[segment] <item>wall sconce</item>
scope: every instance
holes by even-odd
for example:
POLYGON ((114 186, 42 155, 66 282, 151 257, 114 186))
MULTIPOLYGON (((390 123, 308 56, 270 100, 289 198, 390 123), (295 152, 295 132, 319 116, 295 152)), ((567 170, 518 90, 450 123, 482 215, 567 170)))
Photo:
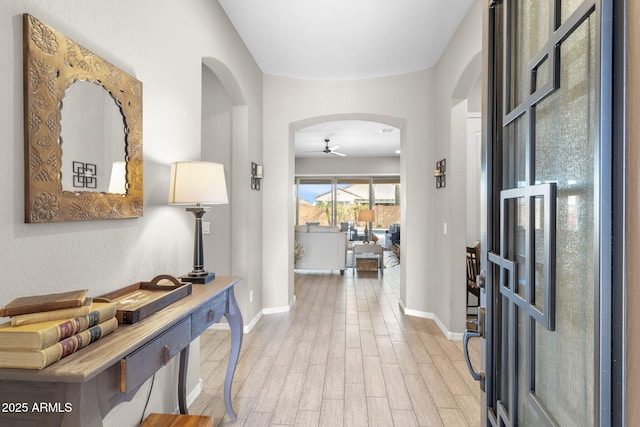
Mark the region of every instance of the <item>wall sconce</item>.
POLYGON ((261 180, 263 177, 263 166, 252 162, 251 165, 251 189, 259 191, 261 186, 261 180))
POLYGON ((442 188, 446 186, 446 159, 445 159, 438 161, 436 164, 436 168, 434 171, 434 176, 436 179, 436 188, 442 188))

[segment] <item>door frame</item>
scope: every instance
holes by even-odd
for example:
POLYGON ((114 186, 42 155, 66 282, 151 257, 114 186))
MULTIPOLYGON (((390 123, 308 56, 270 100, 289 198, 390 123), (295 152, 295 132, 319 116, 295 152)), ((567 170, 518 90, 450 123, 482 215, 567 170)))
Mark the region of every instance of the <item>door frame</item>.
POLYGON ((638 101, 634 101, 633 94, 640 94, 640 79, 636 76, 640 70, 640 51, 627 48, 635 40, 634 47, 640 40, 640 28, 629 25, 629 21, 640 17, 640 3, 628 0, 615 0, 613 4, 613 64, 614 68, 613 101, 614 126, 613 130, 614 144, 613 161, 614 175, 613 208, 614 212, 613 239, 616 243, 613 248, 613 269, 612 306, 618 308, 612 312, 612 406, 612 425, 626 425, 626 420, 640 419, 640 408, 633 399, 640 391, 640 381, 626 381, 628 373, 630 378, 640 378, 640 369, 637 364, 627 366, 626 360, 636 360, 640 353, 640 339, 633 340, 627 325, 640 323, 640 293, 637 286, 628 290, 627 284, 639 283, 640 277, 640 267, 636 261, 640 255, 640 242, 632 237, 640 234, 640 219, 638 215, 640 200, 636 185, 640 180, 640 171, 637 166, 640 161, 640 146, 628 142, 640 139, 640 127, 636 118, 640 112, 638 101))

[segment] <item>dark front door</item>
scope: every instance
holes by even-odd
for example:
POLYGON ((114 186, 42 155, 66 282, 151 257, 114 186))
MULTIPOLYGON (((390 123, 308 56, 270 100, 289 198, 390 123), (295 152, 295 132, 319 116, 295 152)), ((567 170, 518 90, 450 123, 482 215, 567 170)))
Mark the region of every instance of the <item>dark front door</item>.
POLYGON ((603 136, 609 116, 603 107, 607 102, 606 67, 602 60, 602 41, 606 38, 601 1, 593 0, 504 0, 488 2, 488 110, 484 168, 487 193, 483 266, 485 279, 486 331, 484 395, 486 426, 600 426, 600 417, 606 412, 608 377, 602 370, 606 365, 607 334, 598 332, 605 330, 611 315, 601 308, 601 295, 610 253, 605 253, 609 233, 604 225, 610 218, 602 183, 607 181, 605 164, 609 139, 603 136))

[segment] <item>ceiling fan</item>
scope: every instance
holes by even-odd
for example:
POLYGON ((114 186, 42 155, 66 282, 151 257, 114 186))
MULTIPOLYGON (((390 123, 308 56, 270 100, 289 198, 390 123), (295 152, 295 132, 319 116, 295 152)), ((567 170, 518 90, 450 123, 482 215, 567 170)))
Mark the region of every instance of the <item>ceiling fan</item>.
POLYGON ((321 152, 328 154, 345 157, 347 155, 346 154, 335 151, 340 147, 336 145, 337 146, 329 147, 329 142, 331 141, 327 138, 328 139, 324 139, 325 145, 325 147, 321 152))

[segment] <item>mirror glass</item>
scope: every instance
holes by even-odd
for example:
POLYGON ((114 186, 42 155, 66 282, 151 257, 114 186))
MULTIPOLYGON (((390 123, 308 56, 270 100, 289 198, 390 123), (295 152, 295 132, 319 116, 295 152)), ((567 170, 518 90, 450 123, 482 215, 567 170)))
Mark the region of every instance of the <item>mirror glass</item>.
POLYGON ((23 14, 24 69, 25 173, 25 222, 30 223, 116 219, 141 217, 144 210, 142 83, 126 72, 29 14, 23 14))
POLYGON ((101 86, 95 83, 84 81, 77 81, 68 88, 63 99, 61 114, 62 174, 62 188, 66 191, 92 191, 125 194, 124 162, 125 158, 125 130, 122 114, 111 95, 101 86))

